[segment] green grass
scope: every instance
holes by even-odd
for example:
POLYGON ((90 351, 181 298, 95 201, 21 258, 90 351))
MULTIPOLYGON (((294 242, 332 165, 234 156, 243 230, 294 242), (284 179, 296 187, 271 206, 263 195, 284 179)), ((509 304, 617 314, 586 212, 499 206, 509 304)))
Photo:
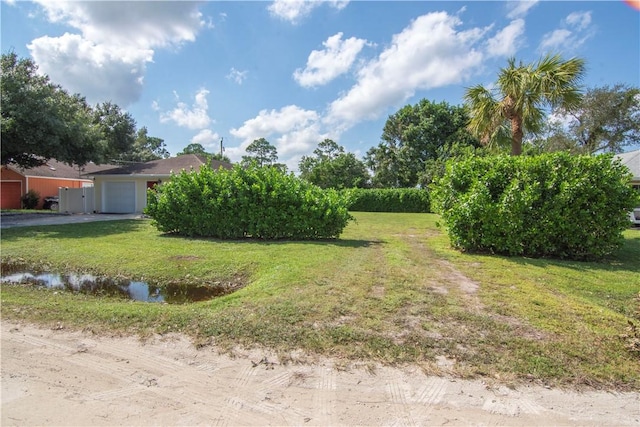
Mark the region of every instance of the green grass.
POLYGON ((300 348, 308 354, 385 363, 418 363, 430 372, 445 372, 462 377, 486 376, 508 382, 531 380, 554 385, 577 385, 640 390, 640 356, 627 348, 628 320, 640 325, 640 229, 625 231, 625 247, 608 259, 597 263, 515 258, 461 253, 450 249, 446 234, 436 226, 437 215, 356 213, 357 221, 349 225, 340 240, 313 242, 274 242, 191 239, 159 234, 147 221, 135 220, 7 229, 2 231, 2 258, 54 270, 79 270, 156 281, 183 281, 194 284, 221 281, 243 282, 246 286, 234 293, 211 301, 182 305, 151 304, 38 289, 28 286, 2 285, 2 318, 50 325, 62 322, 68 328, 85 328, 101 333, 128 333, 144 335, 177 331, 191 335, 196 343, 211 342, 229 350, 237 345, 269 347, 279 352, 284 361, 300 348), (439 368, 435 360, 442 355, 455 362, 452 369, 439 368))

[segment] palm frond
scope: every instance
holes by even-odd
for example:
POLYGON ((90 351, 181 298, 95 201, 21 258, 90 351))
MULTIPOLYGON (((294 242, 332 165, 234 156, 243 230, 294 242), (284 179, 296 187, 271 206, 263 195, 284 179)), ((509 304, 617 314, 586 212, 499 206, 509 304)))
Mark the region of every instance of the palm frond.
POLYGON ((560 107, 570 109, 578 105, 581 100, 581 94, 580 85, 585 73, 585 60, 575 57, 565 61, 558 55, 552 55, 548 54, 537 63, 532 75, 534 79, 539 84, 538 90, 553 108, 560 107))
POLYGON ((464 97, 465 101, 469 107, 470 117, 468 128, 470 132, 480 139, 482 143, 486 144, 490 141, 492 136, 504 120, 502 115, 500 102, 498 102, 490 91, 482 85, 477 85, 466 89, 464 97))

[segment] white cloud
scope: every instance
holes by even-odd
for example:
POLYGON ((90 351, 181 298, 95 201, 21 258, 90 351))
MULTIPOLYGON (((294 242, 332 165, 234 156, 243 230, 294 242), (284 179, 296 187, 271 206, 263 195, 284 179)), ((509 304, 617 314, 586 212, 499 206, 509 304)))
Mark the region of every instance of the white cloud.
POLYGON ((194 41, 199 30, 206 25, 198 9, 198 4, 190 2, 98 2, 52 1, 38 0, 39 4, 45 11, 49 21, 66 25, 78 30, 80 34, 67 33, 59 37, 41 37, 32 41, 28 47, 41 72, 49 75, 53 81, 60 84, 71 92, 83 94, 92 103, 110 100, 124 107, 139 99, 146 64, 153 60, 154 48, 175 48, 186 42, 194 41))
POLYGON ((366 44, 366 40, 353 37, 342 41, 343 32, 339 32, 323 42, 324 50, 313 50, 309 55, 306 66, 304 70, 298 69, 294 72, 294 78, 302 87, 311 87, 326 84, 338 76, 346 72, 350 69, 358 54, 366 44))
POLYGON ((46 11, 50 21, 67 24, 81 31, 84 37, 97 43, 133 46, 145 49, 152 47, 162 47, 179 44, 186 41, 194 41, 198 31, 205 24, 202 20, 202 15, 198 10, 196 2, 117 2, 102 1, 94 2, 60 1, 37 0, 46 11))
POLYGON ((487 40, 487 52, 489 56, 511 56, 515 54, 518 48, 522 43, 522 37, 524 33, 525 25, 525 21, 521 19, 514 20, 507 26, 501 30, 493 37, 487 40))
POLYGON ((212 121, 208 114, 208 104, 206 98, 209 93, 209 91, 205 89, 200 89, 195 96, 195 101, 191 108, 185 103, 178 101, 177 105, 173 110, 160 114, 160 121, 164 123, 169 122, 174 122, 179 126, 191 129, 203 129, 209 126, 212 121))
POLYGON ((228 148, 226 152, 232 160, 238 160, 245 154, 245 149, 253 140, 263 137, 271 142, 276 147, 280 161, 285 162, 290 169, 296 169, 297 165, 290 164, 292 158, 301 153, 307 153, 328 135, 321 132, 319 116, 316 111, 303 109, 295 105, 289 105, 277 110, 261 110, 256 117, 245 121, 240 128, 231 129, 230 134, 242 140, 240 146, 228 148))
POLYGON ((510 19, 525 17, 529 10, 537 4, 539 0, 533 0, 531 1, 511 1, 506 4, 508 10, 507 17, 510 19))
POLYGON ((302 128, 318 120, 318 114, 312 110, 305 110, 295 105, 289 105, 277 110, 261 110, 257 116, 244 122, 243 126, 237 129, 231 129, 231 134, 236 137, 243 139, 248 143, 260 137, 267 137, 276 134, 281 134, 302 128))
POLYGON ((327 133, 321 133, 319 123, 314 123, 305 127, 291 131, 280 136, 276 141, 276 145, 279 155, 286 157, 308 153, 321 141, 329 137, 327 133))
POLYGON ((591 23, 591 11, 587 12, 573 12, 567 16, 565 20, 568 25, 574 27, 579 31, 587 29, 591 23))
POLYGON ((294 24, 298 23, 304 18, 310 14, 312 10, 324 4, 326 4, 338 10, 342 10, 350 2, 347 0, 328 0, 330 1, 315 0, 311 1, 307 0, 274 0, 268 7, 269 12, 274 16, 294 24))
POLYGON ((235 81, 238 85, 241 85, 246 78, 248 73, 248 71, 247 70, 243 71, 236 70, 236 69, 232 67, 229 73, 226 77, 227 79, 235 81))
POLYGON ((542 51, 549 50, 553 50, 563 46, 567 46, 572 38, 573 34, 570 30, 564 29, 557 29, 544 35, 543 39, 538 50, 542 51))
POLYGON ((195 143, 200 144, 206 149, 210 152, 219 152, 220 135, 210 129, 203 129, 191 139, 191 143, 195 143))
POLYGON ((455 31, 462 21, 456 16, 451 16, 444 12, 425 14, 417 18, 399 34, 394 35, 391 43, 377 58, 365 64, 358 72, 358 82, 346 93, 331 103, 325 122, 344 129, 364 119, 377 119, 389 106, 397 106, 415 94, 416 90, 435 88, 462 82, 468 77, 481 65, 483 54, 473 46, 482 39, 488 28, 474 28, 464 31, 455 31))
POLYGON ((134 49, 128 49, 124 47, 96 44, 78 35, 66 33, 59 37, 41 37, 32 41, 28 46, 32 56, 39 67, 39 71, 49 75, 50 79, 59 84, 70 92, 83 94, 92 105, 100 102, 111 101, 123 107, 136 101, 141 95, 146 64, 152 59, 153 54, 152 50, 134 49))
POLYGON ((570 52, 574 51, 586 42, 590 38, 594 35, 594 30, 591 24, 591 11, 586 12, 573 12, 566 17, 561 24, 561 28, 549 32, 544 35, 538 49, 539 52, 555 51, 560 50, 570 52))

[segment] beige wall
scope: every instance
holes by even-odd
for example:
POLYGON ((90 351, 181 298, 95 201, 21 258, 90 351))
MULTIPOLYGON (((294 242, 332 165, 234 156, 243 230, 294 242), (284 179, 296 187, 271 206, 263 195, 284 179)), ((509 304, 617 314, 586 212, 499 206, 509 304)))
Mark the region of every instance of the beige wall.
POLYGON ((156 177, 146 176, 142 177, 122 176, 110 176, 106 177, 96 176, 94 184, 95 192, 95 211, 99 213, 104 211, 104 182, 135 182, 135 213, 142 213, 147 204, 147 182, 152 181, 158 181, 159 179, 163 181, 168 180, 169 177, 156 177))

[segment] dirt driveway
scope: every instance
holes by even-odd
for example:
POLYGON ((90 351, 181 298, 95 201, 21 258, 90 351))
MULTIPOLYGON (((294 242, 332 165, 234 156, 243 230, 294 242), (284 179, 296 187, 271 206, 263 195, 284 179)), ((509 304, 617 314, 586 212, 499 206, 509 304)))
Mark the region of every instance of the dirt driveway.
POLYGON ((273 355, 257 351, 237 354, 234 358, 219 354, 214 347, 196 348, 181 336, 156 337, 144 343, 132 337, 115 338, 68 331, 61 326, 54 330, 3 322, 1 328, 1 425, 220 425, 307 425, 312 426, 345 425, 488 425, 526 426, 531 425, 640 426, 640 397, 638 393, 572 392, 525 384, 514 389, 488 383, 427 376, 415 367, 394 368, 357 365, 347 367, 330 359, 313 363, 279 365, 273 355))

